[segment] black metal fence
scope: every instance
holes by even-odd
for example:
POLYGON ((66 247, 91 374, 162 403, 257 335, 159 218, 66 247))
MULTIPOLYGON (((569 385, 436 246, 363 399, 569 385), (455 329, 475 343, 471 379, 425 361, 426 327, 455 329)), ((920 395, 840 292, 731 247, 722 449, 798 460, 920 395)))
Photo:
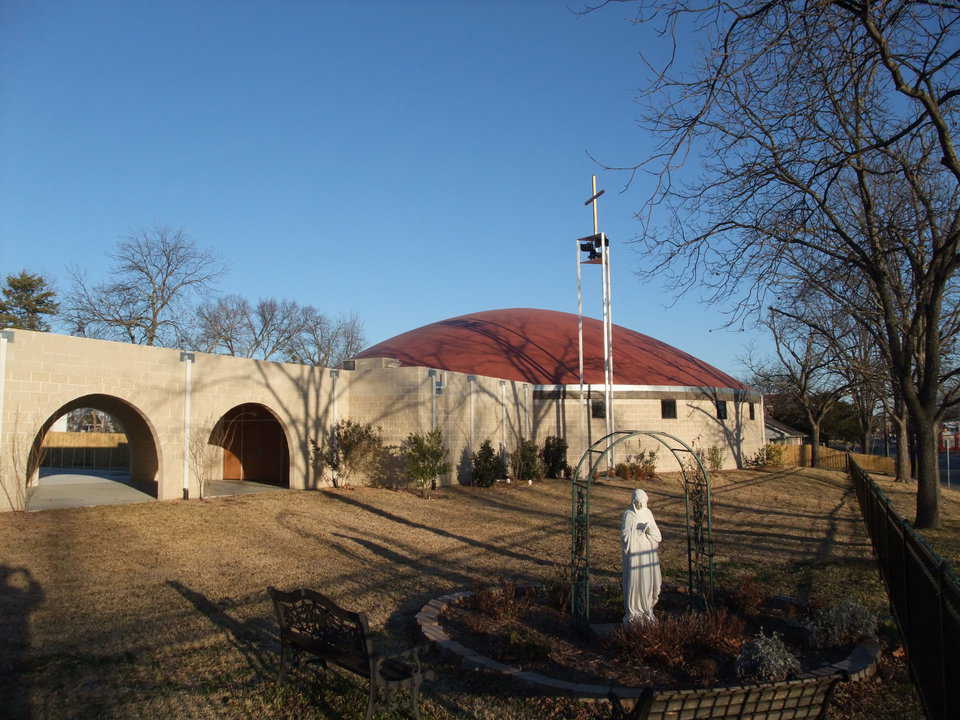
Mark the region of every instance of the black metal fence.
POLYGON ((910 669, 929 719, 960 719, 960 582, 948 563, 936 554, 919 534, 895 511, 889 500, 864 470, 851 457, 849 471, 890 601, 893 614, 899 626, 907 654, 910 669))

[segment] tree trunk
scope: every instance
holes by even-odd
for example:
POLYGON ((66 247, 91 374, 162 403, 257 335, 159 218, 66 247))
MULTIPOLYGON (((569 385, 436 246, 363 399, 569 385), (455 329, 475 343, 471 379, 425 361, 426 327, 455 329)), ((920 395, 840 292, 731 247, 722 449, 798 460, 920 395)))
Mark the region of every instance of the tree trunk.
POLYGON ((896 426, 897 442, 896 469, 896 480, 899 482, 909 482, 911 478, 910 446, 908 424, 906 417, 895 417, 894 420, 896 426))
POLYGON ((917 494, 917 506, 915 528, 934 528, 939 527, 939 482, 938 449, 936 429, 933 423, 920 424, 916 423, 918 481, 917 494))
POLYGON ((812 429, 811 438, 812 439, 811 452, 810 466, 814 468, 818 466, 819 462, 820 429, 819 423, 813 422, 811 424, 812 429))

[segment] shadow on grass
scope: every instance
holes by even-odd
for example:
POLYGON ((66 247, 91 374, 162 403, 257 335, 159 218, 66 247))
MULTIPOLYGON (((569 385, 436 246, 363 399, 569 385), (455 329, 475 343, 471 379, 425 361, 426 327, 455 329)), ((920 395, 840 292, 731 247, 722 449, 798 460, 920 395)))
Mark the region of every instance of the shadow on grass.
POLYGON ((44 591, 27 568, 0 565, 0 654, 0 706, 13 717, 29 719, 33 715, 30 700, 30 682, 28 678, 27 654, 30 648, 30 635, 29 618, 31 613, 44 599, 44 591))

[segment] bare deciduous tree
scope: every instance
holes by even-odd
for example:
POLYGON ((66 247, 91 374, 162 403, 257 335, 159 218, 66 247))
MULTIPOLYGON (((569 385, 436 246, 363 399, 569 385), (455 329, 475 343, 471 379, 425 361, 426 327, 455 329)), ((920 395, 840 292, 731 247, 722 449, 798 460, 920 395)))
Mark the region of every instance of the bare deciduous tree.
POLYGON ((960 262, 960 161, 954 140, 960 97, 960 53, 955 46, 960 4, 899 1, 882 3, 737 0, 733 4, 713 0, 638 0, 639 20, 660 20, 675 49, 686 24, 708 48, 702 62, 679 73, 673 64, 677 51, 657 71, 644 97, 649 102, 646 126, 663 139, 648 161, 628 170, 649 170, 659 180, 644 213, 642 243, 656 258, 648 274, 670 273, 679 291, 704 286, 711 301, 733 302, 733 322, 762 310, 771 291, 784 295, 801 284, 825 293, 854 317, 868 307, 878 318, 864 325, 888 362, 890 374, 909 416, 918 447, 917 526, 930 528, 939 524, 936 425, 945 410, 960 401, 959 366, 945 366, 942 342, 956 315, 957 273, 960 262), (687 183, 675 171, 691 154, 703 163, 699 179, 687 183), (849 277, 866 295, 834 293, 849 277), (654 213, 671 218, 666 227, 654 225, 654 213))
POLYGON ((192 302, 210 290, 212 285, 224 272, 222 264, 212 252, 201 249, 181 230, 160 227, 134 233, 120 242, 111 256, 113 262, 108 271, 109 281, 92 286, 80 270, 72 268, 73 287, 66 300, 63 314, 74 335, 124 340, 132 343, 148 345, 177 346, 185 336, 192 302))
POLYGON ((819 458, 820 434, 822 421, 841 397, 848 392, 850 386, 836 370, 838 358, 832 347, 812 329, 773 312, 764 323, 772 333, 777 361, 764 364, 747 361, 758 386, 793 399, 804 410, 811 432, 811 466, 817 466, 819 458))
POLYGON ((293 301, 269 299, 260 300, 255 307, 242 297, 233 295, 202 304, 197 311, 197 330, 193 342, 195 348, 202 351, 269 360, 274 359, 326 367, 337 367, 345 360, 359 354, 364 342, 362 324, 355 315, 331 319, 311 305, 302 306, 293 301))
POLYGON ((295 337, 286 354, 289 361, 325 367, 337 367, 360 352, 364 344, 363 324, 356 315, 341 316, 333 321, 309 305, 304 310, 304 322, 300 333, 295 337))
POLYGON ((270 298, 260 300, 254 307, 243 297, 232 295, 201 304, 197 311, 198 332, 194 343, 196 348, 204 352, 215 352, 235 356, 268 360, 287 354, 288 349, 302 330, 304 323, 304 308, 291 301, 280 301, 270 298))

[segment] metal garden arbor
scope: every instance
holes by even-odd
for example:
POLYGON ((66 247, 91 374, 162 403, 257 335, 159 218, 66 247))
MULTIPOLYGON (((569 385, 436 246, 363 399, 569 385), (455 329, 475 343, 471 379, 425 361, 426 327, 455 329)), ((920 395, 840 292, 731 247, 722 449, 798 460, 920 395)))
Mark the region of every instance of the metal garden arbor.
POLYGON ((594 442, 582 455, 574 471, 571 486, 572 493, 571 606, 574 622, 581 627, 589 626, 590 610, 590 562, 589 558, 590 538, 589 528, 590 490, 594 474, 601 463, 619 445, 637 436, 644 436, 654 439, 671 452, 677 461, 682 473, 686 519, 688 567, 688 587, 691 597, 698 597, 705 606, 709 606, 713 600, 714 573, 711 507, 711 480, 697 453, 687 444, 675 436, 659 431, 643 431, 625 430, 614 432, 594 442))

